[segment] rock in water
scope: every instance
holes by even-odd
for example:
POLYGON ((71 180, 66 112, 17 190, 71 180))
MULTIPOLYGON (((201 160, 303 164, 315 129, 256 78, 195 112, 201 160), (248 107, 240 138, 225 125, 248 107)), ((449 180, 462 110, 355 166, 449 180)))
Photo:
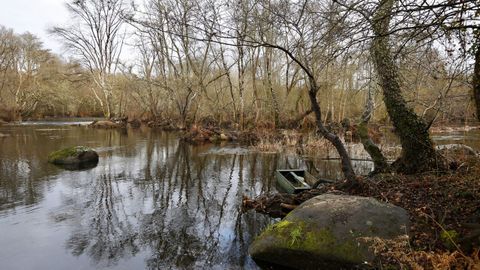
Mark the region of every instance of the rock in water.
POLYGON ((376 254, 369 248, 374 238, 388 240, 401 238, 408 234, 409 220, 407 212, 399 207, 380 202, 373 198, 342 195, 324 194, 306 201, 290 213, 281 221, 267 228, 250 246, 249 253, 257 261, 298 269, 330 269, 349 268, 354 266, 373 262, 376 254))
POLYGON ((93 128, 108 129, 120 128, 123 127, 119 124, 115 122, 108 120, 103 120, 99 121, 93 121, 89 126, 93 128))
POLYGON ((77 147, 72 147, 53 152, 48 156, 48 162, 59 165, 81 166, 88 164, 94 164, 98 163, 99 156, 94 150, 83 146, 75 146, 77 147))

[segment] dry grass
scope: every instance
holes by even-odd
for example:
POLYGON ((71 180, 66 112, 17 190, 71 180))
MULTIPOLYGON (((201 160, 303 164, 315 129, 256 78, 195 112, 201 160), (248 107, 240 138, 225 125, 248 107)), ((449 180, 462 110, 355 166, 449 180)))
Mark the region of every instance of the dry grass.
POLYGON ((361 241, 367 242, 369 245, 378 256, 378 260, 376 264, 380 266, 381 269, 401 269, 424 270, 445 270, 449 269, 468 270, 480 270, 480 264, 479 249, 475 249, 470 256, 465 255, 461 250, 449 251, 421 251, 415 250, 410 246, 408 237, 403 236, 396 239, 390 240, 386 240, 378 238, 362 238, 361 241))
POLYGON ((257 143, 252 147, 256 150, 263 152, 287 152, 296 153, 302 155, 313 155, 317 154, 321 151, 324 151, 332 148, 331 144, 328 141, 312 132, 306 133, 301 133, 295 130, 285 130, 280 133, 265 132, 259 135, 257 143))

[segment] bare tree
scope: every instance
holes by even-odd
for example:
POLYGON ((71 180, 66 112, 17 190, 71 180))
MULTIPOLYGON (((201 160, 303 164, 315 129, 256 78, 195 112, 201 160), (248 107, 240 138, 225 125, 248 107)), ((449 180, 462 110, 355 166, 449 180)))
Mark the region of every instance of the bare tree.
POLYGON ((110 118, 113 116, 113 92, 111 79, 111 75, 114 73, 118 63, 124 40, 125 34, 122 27, 123 23, 122 15, 126 11, 123 0, 73 0, 66 4, 69 11, 72 16, 73 22, 71 25, 64 27, 55 27, 50 31, 62 40, 66 47, 73 51, 88 68, 91 75, 97 87, 92 89, 94 95, 102 108, 105 117, 110 118))
POLYGON ((18 40, 15 36, 12 30, 7 29, 3 26, 0 26, 0 104, 4 104, 3 90, 5 89, 9 81, 8 76, 9 71, 13 69, 15 60, 19 45, 18 40))
MULTIPOLYGON (((334 18, 319 18, 317 13, 335 14, 334 6, 329 3, 323 4, 306 1, 302 1, 294 3, 280 3, 276 5, 269 1, 265 1, 260 4, 262 8, 270 10, 272 16, 270 21, 264 22, 271 27, 278 25, 281 27, 279 31, 286 34, 282 42, 271 43, 271 41, 264 39, 259 40, 251 39, 250 44, 279 50, 288 55, 290 59, 298 65, 305 75, 304 79, 308 87, 308 96, 311 104, 311 108, 315 115, 316 123, 319 133, 335 147, 340 157, 342 171, 347 181, 348 186, 356 185, 357 181, 350 157, 340 137, 326 127, 323 123, 321 107, 317 99, 317 95, 321 89, 320 74, 328 64, 336 59, 340 52, 344 51, 345 43, 342 44, 338 38, 342 36, 346 38, 348 35, 344 26, 346 14, 340 14, 334 18), (326 46, 326 43, 331 44, 335 41, 339 41, 331 46, 326 46)), ((262 20, 267 19, 262 16, 262 20)))
MULTIPOLYGON (((150 22, 143 22, 142 25, 160 32, 170 37, 172 45, 178 44, 173 39, 179 39, 185 41, 198 41, 207 44, 215 43, 234 47, 237 51, 237 72, 240 107, 240 123, 243 127, 245 106, 244 99, 244 88, 247 63, 245 48, 265 48, 265 61, 271 62, 271 51, 275 50, 286 54, 296 67, 303 71, 303 84, 308 86, 308 95, 312 109, 315 114, 319 133, 334 145, 341 158, 342 170, 349 184, 356 184, 356 176, 348 153, 341 139, 325 127, 322 121, 322 112, 316 96, 321 89, 320 75, 328 62, 335 60, 344 49, 346 44, 335 44, 335 41, 341 42, 338 36, 342 35, 346 38, 349 34, 345 32, 347 28, 342 25, 345 21, 346 14, 325 18, 318 18, 318 13, 335 14, 334 5, 316 3, 305 0, 292 2, 273 2, 266 0, 264 1, 246 1, 234 6, 233 13, 229 13, 230 5, 227 1, 212 7, 224 16, 208 27, 185 19, 188 17, 172 12, 176 9, 169 9, 168 13, 158 13, 162 19, 180 22, 181 31, 150 22), (278 33, 283 36, 277 39, 267 38, 270 33, 278 33), (261 16, 258 14, 266 14, 261 10, 268 11, 269 16, 261 16), (334 43, 327 48, 326 43, 334 43)), ((211 6, 199 1, 196 6, 211 6)), ((177 60, 178 66, 182 67, 180 54, 177 60)), ((276 97, 274 93, 270 93, 270 97, 276 97)), ((176 7, 183 6, 177 3, 176 7)), ((268 63, 267 70, 271 69, 268 63)), ((200 10, 197 14, 203 14, 200 10)))

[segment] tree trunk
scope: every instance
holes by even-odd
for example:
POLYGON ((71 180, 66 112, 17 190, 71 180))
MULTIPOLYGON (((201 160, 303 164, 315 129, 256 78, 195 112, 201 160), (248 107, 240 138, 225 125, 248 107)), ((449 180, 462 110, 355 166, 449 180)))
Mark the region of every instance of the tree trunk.
POLYGON ((381 0, 373 16, 371 23, 375 36, 372 43, 371 52, 378 75, 383 93, 384 100, 389 116, 393 123, 396 135, 398 135, 400 139, 402 147, 402 153, 400 157, 393 165, 397 171, 402 173, 411 174, 433 170, 444 169, 445 166, 437 154, 428 133, 428 128, 425 122, 415 114, 413 110, 407 106, 407 104, 401 94, 400 81, 397 68, 392 57, 389 42, 389 27, 392 9, 396 0, 381 0))
POLYGON ((237 122, 237 118, 238 114, 236 106, 236 102, 233 88, 233 84, 230 72, 230 68, 229 68, 225 59, 225 52, 222 46, 220 44, 220 54, 223 68, 225 71, 229 88, 230 96, 232 101, 233 117, 233 122, 237 122))
POLYGON ((474 66, 473 83, 474 98, 476 107, 476 116, 479 121, 480 121, 480 29, 476 31, 476 35, 475 33, 476 39, 476 45, 475 62, 474 66))
POLYGON ((240 129, 244 131, 245 125, 245 101, 244 96, 245 74, 244 53, 244 49, 241 44, 238 48, 238 61, 237 65, 238 77, 239 97, 240 101, 240 112, 239 110, 240 115, 239 119, 240 123, 240 129))
POLYGON ((368 123, 370 119, 373 112, 374 106, 372 94, 369 88, 368 95, 365 110, 358 125, 357 129, 357 133, 363 146, 365 150, 371 157, 374 163, 374 169, 373 174, 378 173, 386 172, 390 171, 390 167, 386 159, 382 153, 380 149, 371 139, 368 133, 368 123))
POLYGON ((322 135, 326 139, 333 144, 339 154, 341 161, 341 168, 344 175, 347 181, 346 183, 346 187, 353 187, 358 185, 358 181, 352 165, 350 157, 343 143, 337 135, 328 131, 322 122, 321 112, 320 107, 318 103, 316 95, 318 91, 318 87, 316 83, 313 78, 310 78, 310 85, 309 96, 312 108, 316 118, 316 123, 319 131, 322 135))
POLYGON ((279 117, 280 111, 276 93, 273 87, 272 76, 272 49, 270 48, 266 48, 265 57, 265 67, 267 74, 267 87, 269 90, 271 95, 272 105, 274 116, 274 122, 275 128, 278 128, 280 121, 279 117))

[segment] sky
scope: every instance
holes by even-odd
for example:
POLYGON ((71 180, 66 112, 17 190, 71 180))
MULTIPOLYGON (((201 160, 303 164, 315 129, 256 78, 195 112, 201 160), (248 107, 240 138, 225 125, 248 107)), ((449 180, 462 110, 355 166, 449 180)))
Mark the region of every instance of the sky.
POLYGON ((63 53, 61 43, 53 37, 48 34, 47 30, 51 27, 64 24, 68 21, 69 15, 66 9, 65 4, 66 0, 0 0, 0 25, 13 29, 18 34, 29 32, 39 37, 44 44, 44 47, 51 50, 55 53, 59 54, 63 53))

